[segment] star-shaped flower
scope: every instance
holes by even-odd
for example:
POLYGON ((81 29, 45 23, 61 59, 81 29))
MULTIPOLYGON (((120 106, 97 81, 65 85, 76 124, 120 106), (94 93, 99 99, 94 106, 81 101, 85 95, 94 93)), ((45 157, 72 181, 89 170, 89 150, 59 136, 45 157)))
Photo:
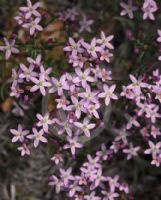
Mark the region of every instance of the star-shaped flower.
POLYGON ((130 19, 131 18, 132 20, 133 16, 133 12, 137 10, 138 8, 135 6, 133 6, 132 1, 133 0, 128 0, 128 4, 126 4, 122 2, 121 1, 120 5, 123 9, 120 14, 121 16, 128 15, 130 19))
POLYGON ((42 127, 45 133, 46 132, 47 134, 48 130, 48 126, 52 124, 53 122, 53 121, 49 119, 49 113, 46 113, 44 116, 40 114, 37 114, 36 117, 38 118, 39 122, 37 124, 38 127, 42 127))
POLYGON ((111 99, 117 100, 118 98, 114 93, 114 91, 116 87, 116 85, 112 85, 110 88, 108 85, 104 84, 103 86, 104 92, 100 93, 98 96, 101 98, 105 98, 105 102, 106 106, 108 106, 110 102, 110 98, 111 99))
POLYGON ((4 37, 5 46, 0 46, 0 51, 5 51, 6 52, 5 57, 7 61, 10 57, 12 53, 15 54, 19 53, 19 51, 15 46, 15 40, 9 41, 5 38, 4 37))
POLYGON ((37 17, 40 17, 41 16, 39 12, 36 10, 40 5, 40 3, 38 2, 33 5, 32 6, 32 2, 29 0, 27 0, 27 7, 20 7, 20 11, 25 12, 25 18, 28 19, 33 15, 37 17))
POLYGON ((34 84, 35 82, 35 85, 29 90, 32 92, 36 92, 34 91, 40 90, 41 93, 44 97, 46 94, 45 86, 46 87, 50 87, 51 85, 51 83, 46 81, 47 80, 45 80, 43 75, 39 75, 41 76, 38 78, 32 77, 31 79, 34 84))
POLYGON ((23 130, 22 126, 20 123, 18 126, 18 130, 14 129, 11 129, 10 132, 15 136, 12 138, 12 142, 17 142, 18 141, 23 142, 25 138, 25 136, 30 132, 27 130, 23 130))
POLYGON ((39 24, 39 23, 41 20, 41 18, 37 18, 32 21, 28 23, 23 24, 23 27, 27 29, 29 29, 30 34, 31 36, 35 33, 36 29, 38 31, 42 31, 43 29, 39 24))
POLYGON ((44 135, 44 131, 42 129, 39 131, 35 128, 32 129, 33 133, 33 134, 28 135, 27 138, 32 139, 34 139, 34 147, 36 148, 39 144, 39 142, 47 143, 47 139, 42 135, 44 135))
POLYGON ((114 49, 113 45, 109 42, 113 39, 114 36, 112 35, 106 37, 105 33, 102 31, 101 32, 101 39, 97 39, 98 44, 101 44, 103 48, 106 47, 109 49, 114 49))
POLYGON ((90 131, 89 130, 93 129, 96 125, 93 123, 91 123, 90 125, 89 120, 88 118, 84 118, 83 123, 77 122, 74 123, 76 127, 80 128, 85 134, 87 137, 90 137, 90 131))
POLYGON ((64 145, 64 149, 69 149, 70 147, 72 155, 75 155, 75 152, 76 148, 82 148, 82 144, 81 144, 77 142, 78 140, 78 138, 77 137, 71 138, 72 137, 67 137, 68 144, 64 145))

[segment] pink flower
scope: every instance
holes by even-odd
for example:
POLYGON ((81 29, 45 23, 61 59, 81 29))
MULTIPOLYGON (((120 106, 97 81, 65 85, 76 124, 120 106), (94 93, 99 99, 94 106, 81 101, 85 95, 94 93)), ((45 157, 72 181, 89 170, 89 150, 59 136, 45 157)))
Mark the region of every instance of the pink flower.
POLYGON ((155 17, 153 13, 157 11, 158 9, 156 2, 153 0, 144 0, 143 9, 142 7, 143 13, 144 11, 143 18, 144 20, 148 18, 152 20, 155 20, 155 17))
POLYGON ((62 181, 55 176, 54 175, 50 177, 50 181, 49 185, 51 186, 55 186, 56 193, 60 193, 61 188, 63 185, 62 181))
POLYGON ((118 183, 119 177, 117 174, 114 178, 108 176, 107 179, 109 183, 111 193, 112 192, 114 192, 116 188, 117 188, 121 185, 118 183))
POLYGON ((32 82, 36 84, 37 85, 35 85, 29 90, 32 92, 36 92, 34 91, 40 90, 41 93, 44 97, 46 94, 45 86, 46 87, 50 87, 51 85, 51 83, 46 81, 47 80, 45 80, 43 75, 40 75, 39 79, 33 77, 31 78, 32 82))
POLYGON ((25 77, 27 81, 30 81, 32 77, 38 76, 37 75, 37 73, 32 70, 34 70, 34 66, 30 65, 28 69, 24 64, 20 64, 20 67, 23 72, 21 74, 20 72, 19 78, 24 79, 25 77))
POLYGON ((109 49, 114 49, 113 45, 109 42, 113 39, 114 36, 112 35, 106 37, 105 33, 102 31, 101 32, 101 39, 97 39, 97 43, 101 45, 102 45, 103 48, 107 47, 109 49))
POLYGON ((58 132, 59 135, 60 133, 60 135, 64 133, 64 132, 68 133, 66 134, 71 137, 72 135, 72 124, 70 124, 68 118, 66 119, 61 120, 63 121, 58 121, 57 124, 61 127, 58 132))
POLYGON ((160 57, 159 55, 158 60, 161 61, 161 56, 160 57))
POLYGON ((19 98, 22 93, 24 93, 24 90, 20 89, 20 87, 18 86, 12 85, 11 88, 10 96, 15 96, 13 97, 19 98))
POLYGON ((98 103, 94 104, 90 104, 87 109, 88 109, 88 112, 96 118, 99 119, 99 115, 97 110, 102 106, 98 103))
POLYGON ((37 114, 36 116, 39 120, 39 122, 37 124, 38 127, 42 127, 45 133, 46 132, 47 134, 48 130, 48 126, 52 124, 53 122, 53 121, 49 119, 49 113, 46 113, 43 117, 41 114, 37 114))
POLYGON ((161 30, 159 29, 157 30, 158 36, 157 41, 160 42, 161 42, 161 30))
POLYGON ((152 124, 151 130, 151 134, 153 137, 154 138, 155 138, 160 135, 161 135, 161 133, 159 129, 160 128, 158 128, 153 125, 152 124))
POLYGON ((125 183, 121 183, 119 187, 119 190, 122 191, 124 191, 127 195, 129 192, 129 188, 127 184, 125 183))
POLYGON ((156 118, 161 118, 161 114, 158 113, 159 109, 159 106, 155 106, 155 108, 150 110, 146 113, 146 117, 151 119, 151 122, 154 123, 156 122, 156 118))
POLYGON ((161 142, 159 142, 155 144, 151 141, 148 142, 150 148, 144 151, 145 154, 152 154, 154 156, 161 152, 161 148, 160 150, 161 146, 161 142))
POLYGON ((83 100, 79 101, 77 100, 79 99, 73 96, 71 96, 71 98, 73 105, 70 105, 69 107, 75 110, 75 114, 78 119, 80 118, 82 110, 84 113, 85 111, 85 110, 83 106, 83 100))
POLYGON ((90 68, 85 69, 85 70, 83 73, 80 68, 76 68, 75 71, 77 75, 76 80, 79 76, 79 80, 84 88, 86 88, 87 84, 87 82, 94 82, 94 78, 89 75, 91 71, 90 68))
POLYGON ((137 127, 140 127, 140 125, 138 121, 137 122, 136 117, 130 117, 130 119, 128 115, 128 120, 129 120, 126 126, 127 131, 128 130, 131 129, 133 125, 137 127))
POLYGON ((43 78, 48 81, 50 81, 50 77, 49 76, 52 71, 52 68, 47 68, 46 70, 42 64, 40 67, 40 74, 45 77, 43 78))
POLYGON ((79 186, 78 186, 77 182, 75 182, 69 186, 69 196, 72 197, 74 196, 76 192, 78 192, 82 191, 82 188, 79 186))
POLYGON ((116 85, 113 85, 110 87, 105 84, 103 86, 104 92, 101 93, 97 96, 100 98, 105 98, 105 102, 106 106, 108 106, 110 102, 110 99, 115 99, 116 100, 119 98, 113 93, 116 87, 116 85))
POLYGON ((70 110, 68 106, 70 102, 67 100, 65 96, 62 96, 60 99, 56 99, 57 105, 58 110, 59 109, 62 108, 64 110, 68 110, 69 111, 70 110))
POLYGON ((120 195, 118 193, 109 191, 110 192, 104 191, 102 191, 102 193, 105 197, 101 200, 114 200, 120 195))
POLYGON ((7 61, 9 59, 12 53, 16 54, 20 52, 19 51, 16 47, 15 49, 15 40, 13 40, 10 42, 5 38, 4 37, 5 46, 0 46, 0 51, 6 51, 5 57, 7 61))
POLYGON ((12 81, 12 86, 16 86, 19 84, 17 83, 22 83, 23 81, 24 80, 20 79, 19 75, 21 74, 17 73, 15 69, 12 69, 12 77, 10 81, 11 83, 12 81))
POLYGON ((87 58, 82 56, 82 54, 77 54, 79 55, 70 55, 69 58, 69 63, 72 63, 73 65, 73 67, 78 67, 83 68, 84 64, 87 60, 87 58))
POLYGON ((65 47, 64 50, 64 51, 71 52, 73 56, 77 55, 78 53, 82 53, 83 51, 83 49, 81 47, 81 41, 79 41, 76 43, 73 38, 70 37, 69 40, 69 46, 65 47))
POLYGON ((126 4, 122 2, 121 1, 120 5, 123 9, 120 14, 121 16, 128 15, 128 17, 132 19, 133 17, 133 12, 137 10, 138 8, 137 7, 132 5, 132 0, 128 0, 128 4, 126 4))
POLYGON ((33 133, 33 134, 27 136, 27 138, 32 139, 34 139, 34 147, 37 148, 37 145, 38 147, 40 141, 44 143, 47 143, 47 139, 42 135, 44 135, 44 131, 42 129, 39 131, 35 128, 32 129, 33 133))
POLYGON ((111 151, 107 150, 107 149, 105 145, 106 144, 102 144, 101 149, 101 151, 99 151, 95 154, 99 157, 101 158, 99 159, 107 160, 110 152, 111 151))
MULTIPOLYGON (((115 137, 115 141, 121 141, 119 140, 123 141, 124 144, 127 144, 128 142, 127 138, 129 135, 126 130, 127 129, 123 128, 119 130, 118 129, 116 133, 119 134, 115 137)), ((116 142, 116 144, 117 144, 117 143, 116 142)))
POLYGON ((60 169, 60 175, 63 180, 64 185, 67 186, 69 181, 70 180, 74 180, 74 178, 71 174, 72 170, 72 167, 68 168, 67 170, 65 170, 61 168, 60 169))
POLYGON ((154 86, 153 87, 152 89, 156 96, 155 95, 155 99, 158 99, 161 104, 161 89, 159 84, 158 84, 154 86))
POLYGON ((138 147, 133 147, 133 145, 131 142, 129 145, 130 148, 128 149, 124 149, 123 152, 127 154, 127 160, 129 160, 133 157, 138 155, 138 152, 140 149, 139 145, 138 147))
POLYGON ((63 162, 63 159, 62 154, 58 153, 55 153, 57 154, 53 154, 55 155, 50 159, 55 162, 56 166, 57 165, 61 162, 63 162))
POLYGON ((93 186, 92 185, 91 189, 97 188, 102 182, 107 180, 107 178, 102 175, 102 169, 101 168, 97 170, 97 172, 95 180, 93 186))
POLYGON ((90 27, 93 23, 95 21, 91 20, 87 20, 87 18, 84 14, 83 17, 83 19, 79 22, 80 26, 79 33, 80 31, 80 33, 84 31, 91 32, 91 27, 90 27))
POLYGON ((24 23, 25 19, 24 13, 20 12, 18 12, 17 16, 14 18, 20 26, 21 25, 24 23))
POLYGON ((38 54, 35 60, 33 58, 29 57, 27 57, 27 61, 32 65, 35 67, 37 67, 41 66, 41 59, 42 57, 40 53, 39 56, 38 54))
POLYGON ((38 2, 33 5, 32 4, 30 0, 27 0, 27 7, 20 7, 20 11, 25 12, 25 18, 28 19, 33 15, 37 17, 40 17, 41 16, 39 12, 36 10, 40 5, 40 3, 38 2))
POLYGON ((132 88, 130 88, 127 86, 122 86, 122 91, 120 95, 123 96, 124 96, 129 99, 134 99, 135 98, 135 94, 132 88))
MULTIPOLYGON (((90 169, 88 170, 92 170, 91 171, 96 168, 98 168, 98 170, 101 166, 99 162, 99 157, 95 157, 93 158, 89 153, 87 156, 88 162, 86 162, 82 165, 88 168, 90 169)), ((95 172, 97 172, 96 170, 95 172)))
POLYGON ((155 167, 159 167, 161 163, 161 154, 159 155, 157 155, 153 156, 153 160, 152 160, 151 164, 157 166, 155 167))
POLYGON ((89 120, 88 118, 84 118, 83 123, 77 122, 74 123, 76 127, 80 128, 85 134, 87 137, 90 137, 90 131, 88 131, 92 129, 95 128, 96 125, 93 123, 91 123, 90 125, 89 120))
POLYGON ((70 147, 72 155, 75 155, 75 152, 76 148, 82 148, 83 145, 77 142, 78 140, 78 138, 77 137, 71 138, 72 137, 67 137, 68 144, 64 145, 63 149, 64 148, 65 149, 69 149, 70 147))
POLYGON ((89 195, 85 195, 84 198, 86 200, 101 200, 101 198, 97 196, 95 196, 95 191, 94 191, 89 195))
POLYGON ((59 81, 55 78, 53 77, 52 76, 52 81, 51 79, 53 86, 49 91, 49 93, 55 93, 57 91, 59 96, 63 95, 63 90, 68 90, 69 88, 69 87, 66 80, 66 76, 64 75, 62 75, 59 81))
MULTIPOLYGON (((137 105, 140 109, 137 114, 139 116, 143 115, 143 113, 150 113, 151 113, 154 108, 155 108, 155 104, 148 104, 145 102, 143 103, 137 103, 137 105)), ((148 114, 149 118, 151 116, 148 114)))
POLYGON ((157 69, 153 71, 153 79, 155 79, 156 80, 157 78, 157 83, 161 84, 161 77, 160 73, 158 69, 157 69))
POLYGON ((18 149, 21 153, 21 156, 28 155, 30 155, 30 151, 27 145, 25 144, 24 144, 20 147, 18 147, 18 149))
POLYGON ((101 52, 101 56, 100 59, 101 61, 105 60, 106 62, 110 63, 110 58, 114 55, 108 51, 110 50, 105 50, 101 52))
POLYGON ((142 82, 142 80, 141 79, 137 80, 134 76, 130 74, 130 79, 132 82, 132 84, 127 87, 130 89, 134 89, 134 90, 137 94, 140 93, 141 88, 145 88, 149 85, 146 83, 142 82))
POLYGON ((112 80, 111 75, 111 71, 108 70, 104 68, 100 68, 98 65, 97 68, 93 69, 93 71, 96 81, 98 78, 101 79, 102 82, 106 82, 108 80, 112 80))
POLYGON ((91 88, 88 84, 85 89, 86 89, 85 92, 78 93, 78 96, 84 99, 83 100, 82 102, 84 103, 84 107, 87 108, 88 108, 88 107, 91 102, 94 103, 98 103, 98 99, 97 95, 98 97, 98 92, 96 91, 97 92, 93 92, 92 93, 91 88))
POLYGON ((127 135, 125 135, 125 136, 121 138, 120 136, 116 136, 119 138, 114 139, 117 141, 112 142, 112 146, 111 144, 110 149, 115 153, 117 153, 120 149, 121 147, 120 142, 117 142, 121 139, 123 139, 124 143, 127 143, 127 137, 126 139, 127 135))
POLYGON ((101 52, 102 50, 102 48, 98 46, 97 47, 97 42, 96 38, 93 38, 90 44, 83 42, 82 41, 82 45, 93 58, 97 58, 98 57, 96 52, 101 52))
POLYGON ((64 15, 65 13, 65 20, 69 20, 73 21, 77 18, 75 17, 78 16, 79 12, 80 12, 78 7, 71 7, 73 8, 69 8, 66 10, 65 11, 64 15))
POLYGON ((24 25, 22 26, 26 29, 29 29, 31 37, 35 32, 37 30, 38 31, 42 31, 43 29, 39 24, 39 23, 41 19, 42 18, 37 18, 35 19, 29 23, 22 24, 24 25))
POLYGON ((18 126, 18 130, 14 129, 10 129, 10 132, 15 136, 12 138, 12 142, 18 142, 16 141, 24 142, 25 136, 30 132, 27 130, 23 130, 22 126, 20 123, 18 126))
POLYGON ((96 176, 97 169, 96 171, 96 169, 92 169, 89 164, 88 162, 87 164, 87 168, 81 167, 80 169, 82 173, 82 176, 85 177, 85 180, 88 179, 92 182, 95 180, 96 176))

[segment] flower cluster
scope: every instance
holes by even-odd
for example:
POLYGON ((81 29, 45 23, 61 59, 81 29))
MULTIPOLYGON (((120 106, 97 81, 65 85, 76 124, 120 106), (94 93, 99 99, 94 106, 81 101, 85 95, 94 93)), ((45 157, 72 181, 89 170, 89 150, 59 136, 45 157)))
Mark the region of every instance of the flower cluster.
MULTIPOLYGON (((106 164, 116 154, 120 152, 125 156, 127 160, 134 159, 142 153, 148 159, 149 153, 152 158, 151 164, 159 167, 161 163, 161 144, 160 140, 161 132, 159 125, 159 121, 161 117, 160 102, 161 104, 161 75, 158 69, 149 74, 138 75, 139 73, 133 73, 129 75, 130 84, 124 85, 124 80, 112 80, 112 72, 109 67, 113 54, 114 47, 112 43, 114 36, 101 31, 100 35, 89 40, 83 38, 79 39, 79 34, 85 31, 91 32, 91 26, 94 20, 87 20, 87 16, 83 14, 79 23, 80 27, 78 34, 73 34, 68 40, 67 44, 63 48, 63 52, 67 59, 69 70, 61 73, 55 73, 53 67, 48 67, 48 63, 43 51, 40 52, 34 45, 35 49, 34 54, 28 55, 28 51, 25 52, 25 59, 19 62, 18 66, 12 69, 12 78, 7 82, 11 83, 11 90, 10 95, 13 99, 13 108, 12 113, 16 116, 25 118, 22 123, 20 121, 15 129, 10 129, 13 143, 17 142, 21 145, 18 148, 22 156, 29 155, 32 149, 37 147, 42 143, 55 144, 54 154, 53 151, 51 159, 59 168, 55 174, 50 177, 50 185, 54 185, 58 194, 61 191, 67 191, 69 198, 77 200, 113 200, 119 197, 123 193, 128 195, 129 191, 127 184, 119 182, 119 175, 113 176, 107 175, 106 164), (74 161, 70 167, 70 159, 76 161, 79 154, 85 143, 97 136, 105 128, 109 134, 109 139, 106 144, 102 144, 100 151, 96 151, 95 157, 89 152, 86 162, 77 164, 80 166, 76 166, 74 161), (26 120, 25 115, 30 108, 29 102, 36 103, 37 98, 41 105, 41 109, 39 104, 29 116, 32 115, 32 119, 26 120), (120 97, 115 91, 117 81, 121 82, 121 87, 120 97), (112 113, 108 127, 105 126, 108 119, 106 111, 112 113), (116 102, 116 106, 111 107, 112 102, 116 102), (116 107, 119 103, 119 113, 116 107), (53 104, 49 110, 49 103, 53 104), (114 119, 115 115, 120 117, 114 119)), ((32 4, 31 0, 27 0, 27 7, 20 7, 18 15, 15 18, 20 26, 29 33, 28 41, 32 43, 32 36, 43 29, 39 24, 42 18, 40 11, 40 3, 32 4)), ((157 3, 153 0, 144 0, 142 7, 143 13, 143 19, 155 20, 154 13, 158 10, 157 3)), ((80 16, 78 7, 74 7, 58 13, 60 19, 66 23, 77 22, 80 16)), ((9 41, 4 37, 5 46, 0 46, 0 51, 5 51, 6 60, 10 58, 11 54, 17 54, 22 51, 17 48, 15 40, 9 41)), ((132 0, 128 0, 128 4, 121 2, 120 5, 123 9, 120 14, 121 16, 128 15, 131 19, 134 17, 133 12, 139 8, 133 5, 132 0)), ((130 31, 127 31, 127 38, 131 41, 137 40, 130 31)), ((158 30, 158 35, 157 42, 161 43, 161 30, 158 30)), ((52 48, 57 45, 56 40, 49 41, 52 48)), ((45 43, 44 48, 49 45, 45 43)), ((142 48, 146 49, 145 44, 142 48)))
POLYGON ((45 68, 41 63, 41 55, 39 54, 35 60, 29 57, 27 59, 29 66, 27 66, 22 63, 19 66, 18 70, 13 69, 12 74, 12 82, 11 91, 10 95, 14 97, 19 98, 20 96, 24 96, 30 93, 30 92, 34 92, 38 90, 39 90, 44 97, 46 94, 46 88, 49 88, 51 85, 49 75, 50 74, 52 69, 50 68, 45 69, 45 68))
MULTIPOLYGON (((82 148, 82 142, 84 137, 90 138, 92 134, 92 130, 97 127, 99 127, 102 122, 104 116, 101 110, 110 104, 111 99, 118 99, 114 93, 116 85, 112 84, 111 71, 102 66, 104 62, 110 62, 110 58, 114 55, 111 52, 114 48, 111 42, 113 35, 107 37, 103 31, 101 33, 101 37, 97 39, 93 38, 89 44, 82 39, 76 42, 73 38, 69 38, 68 46, 64 47, 64 50, 67 54, 69 63, 74 67, 71 73, 66 72, 62 74, 60 78, 51 76, 52 68, 47 68, 41 60, 42 56, 40 54, 34 59, 30 57, 27 57, 27 65, 20 63, 18 68, 12 70, 12 83, 10 96, 20 99, 25 99, 36 93, 40 93, 45 99, 49 95, 54 95, 56 104, 57 111, 54 117, 52 115, 47 109, 44 114, 37 113, 36 115, 35 122, 29 134, 23 135, 23 140, 17 139, 18 140, 13 139, 14 142, 18 141, 22 143, 22 147, 19 148, 22 155, 29 154, 30 144, 29 140, 32 140, 35 148, 42 142, 47 143, 46 137, 50 137, 50 129, 56 130, 56 135, 65 139, 65 143, 62 149, 70 149, 73 156, 75 156, 76 150, 78 148, 82 148)), ((19 9, 23 12, 25 21, 34 17, 35 16, 40 18, 40 13, 36 10, 39 6, 38 2, 32 6, 31 1, 27 1, 29 7, 22 7, 19 9)), ((58 164, 59 159, 53 156, 53 160, 58 164)), ((19 124, 17 132, 21 135, 19 129, 19 124)))
POLYGON ((117 96, 114 93, 115 85, 110 85, 108 81, 112 79, 110 75, 112 73, 106 69, 102 67, 98 63, 102 61, 102 56, 105 52, 109 62, 109 57, 110 53, 109 50, 114 48, 110 42, 113 36, 106 37, 103 31, 101 34, 101 39, 92 39, 91 43, 87 43, 80 39, 77 43, 73 38, 69 38, 69 45, 64 48, 68 55, 69 61, 74 67, 74 72, 70 73, 66 73, 62 75, 59 79, 52 77, 52 82, 53 86, 49 89, 49 93, 57 93, 57 100, 56 98, 57 105, 57 109, 61 110, 58 117, 54 119, 57 132, 60 136, 64 133, 67 135, 69 144, 64 146, 65 149, 70 148, 73 155, 75 154, 75 148, 80 148, 82 145, 78 142, 79 136, 83 134, 84 135, 90 138, 92 129, 99 125, 99 121, 101 120, 100 115, 101 115, 100 111, 104 106, 108 106, 112 98, 113 99, 117 100, 117 96))
MULTIPOLYGON (((132 127, 140 128, 140 122, 141 122, 146 126, 142 128, 140 132, 144 139, 148 141, 150 148, 154 148, 155 150, 155 144, 153 144, 152 140, 154 137, 155 141, 159 137, 161 133, 160 132, 159 127, 157 127, 157 122, 161 117, 160 111, 160 107, 159 105, 161 101, 160 95, 161 93, 160 91, 161 77, 158 70, 154 70, 156 71, 153 71, 153 75, 150 77, 141 77, 138 79, 132 75, 130 75, 130 78, 132 83, 131 84, 127 86, 123 86, 123 91, 121 92, 121 96, 123 96, 132 101, 135 105, 133 109, 133 117, 127 116, 128 122, 125 128, 127 130, 132 129, 132 127)), ((160 161, 161 153, 159 147, 160 149, 160 144, 159 142, 156 146, 158 147, 158 150, 156 150, 154 155, 153 151, 147 150, 144 152, 147 154, 153 153, 152 154, 153 159, 152 164, 155 164, 156 166, 160 166, 161 162, 160 161)), ((137 155, 137 151, 141 148, 137 147, 134 149, 130 144, 130 149, 129 154, 127 150, 123 150, 124 153, 128 153, 128 158, 130 158, 132 153, 132 152, 137 155)), ((125 139, 129 135, 125 134, 124 133, 124 141, 127 142, 125 139)))
POLYGON ((127 184, 125 183, 120 183, 118 174, 113 177, 112 176, 104 175, 105 171, 104 166, 104 161, 109 159, 109 157, 107 156, 109 152, 106 149, 106 147, 103 143, 102 150, 97 152, 94 158, 89 153, 87 156, 87 161, 82 164, 79 170, 79 173, 76 174, 72 172, 72 167, 66 169, 62 168, 59 169, 59 171, 50 177, 50 181, 49 185, 54 186, 55 186, 56 193, 60 193, 60 191, 68 190, 67 191, 70 198, 77 200, 84 200, 82 199, 89 200, 102 200, 100 199, 107 200, 113 200, 120 196, 121 193, 123 192, 127 194, 129 193, 129 189, 127 184))
POLYGON ((111 79, 109 71, 104 68, 100 68, 99 66, 95 67, 94 63, 99 60, 101 61, 102 52, 109 51, 106 47, 113 48, 113 46, 109 43, 112 38, 111 36, 106 38, 104 33, 102 31, 101 37, 103 38, 97 40, 94 38, 90 44, 86 43, 81 40, 76 42, 71 38, 69 38, 69 45, 64 48, 64 51, 68 52, 69 59, 69 63, 73 64, 74 70, 71 74, 67 73, 63 74, 59 80, 53 77, 52 76, 52 81, 53 87, 49 88, 49 93, 57 93, 58 98, 56 99, 57 105, 57 109, 61 109, 62 111, 59 115, 59 117, 54 120, 56 129, 58 134, 62 135, 63 133, 67 134, 67 139, 68 143, 64 147, 65 149, 70 148, 73 155, 75 154, 75 149, 82 146, 78 141, 78 137, 83 133, 86 137, 90 137, 92 129, 96 127, 96 121, 99 122, 100 118, 101 99, 104 98, 105 104, 107 107, 109 104, 111 99, 117 99, 117 96, 113 93, 116 85, 109 86, 107 82, 111 79), (91 62, 92 63, 87 65, 87 62, 91 62), (104 43, 100 42, 104 39, 104 43), (99 45, 97 47, 97 41, 99 45), (103 88, 101 85, 103 82, 103 88))
POLYGON ((20 25, 28 31, 29 31, 30 35, 35 35, 33 34, 37 31, 42 31, 43 29, 39 24, 41 20, 41 15, 39 11, 38 10, 39 6, 40 8, 40 3, 38 2, 33 5, 31 1, 29 0, 27 0, 27 6, 25 7, 20 7, 18 15, 15 17, 15 21, 16 19, 19 25, 20 25))
MULTIPOLYGON (((155 1, 156 0, 144 0, 144 2, 142 6, 143 16, 143 20, 149 19, 151 20, 155 20, 155 18, 154 14, 158 9, 158 7, 155 1)), ((127 4, 123 2, 120 3, 120 5, 123 9, 120 14, 121 16, 128 15, 128 17, 132 19, 134 17, 133 12, 137 10, 139 8, 135 6, 133 6, 132 0, 128 0, 128 3, 127 4)))

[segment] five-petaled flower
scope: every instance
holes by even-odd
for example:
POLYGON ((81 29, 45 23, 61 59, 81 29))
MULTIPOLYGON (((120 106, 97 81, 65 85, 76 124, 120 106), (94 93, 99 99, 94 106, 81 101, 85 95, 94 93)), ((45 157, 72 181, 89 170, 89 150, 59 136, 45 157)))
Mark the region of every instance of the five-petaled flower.
POLYGON ((102 31, 101 32, 101 39, 97 39, 97 42, 99 45, 100 43, 103 48, 107 47, 109 49, 114 49, 113 45, 109 42, 113 39, 114 36, 112 35, 106 37, 105 33, 102 31))
POLYGON ((133 12, 137 10, 138 8, 135 6, 133 6, 132 1, 133 0, 128 0, 128 4, 126 4, 122 2, 121 1, 120 5, 123 9, 120 14, 121 16, 128 15, 128 17, 132 19, 133 17, 133 12))
POLYGON ((38 127, 42 127, 44 131, 44 132, 48 133, 48 126, 52 124, 53 122, 54 121, 50 120, 49 115, 49 113, 46 113, 44 116, 40 114, 38 114, 36 115, 39 121, 37 124, 38 127))
POLYGON ((106 106, 108 106, 110 102, 110 98, 111 99, 117 100, 118 98, 114 93, 114 91, 116 87, 116 85, 112 85, 110 88, 108 85, 104 84, 103 86, 104 92, 100 93, 98 96, 101 98, 105 98, 105 102, 106 106))
POLYGON ((28 135, 27 138, 32 139, 34 139, 34 147, 36 148, 39 144, 39 142, 47 143, 47 139, 43 136, 44 134, 44 132, 42 128, 39 132, 36 128, 34 128, 32 129, 33 133, 33 134, 28 135))
POLYGON ((83 145, 80 143, 78 143, 78 138, 77 137, 71 138, 72 137, 67 137, 68 144, 64 145, 64 149, 69 149, 70 147, 72 155, 75 155, 75 152, 76 148, 82 148, 83 145))
POLYGON ((27 130, 23 130, 21 123, 20 125, 19 123, 17 131, 16 129, 10 129, 10 132, 15 136, 12 138, 12 142, 17 142, 18 141, 23 142, 25 138, 25 136, 30 132, 27 130))
POLYGON ((10 57, 12 53, 14 54, 18 54, 19 52, 19 51, 15 46, 15 40, 9 41, 5 38, 4 37, 5 46, 0 46, 0 51, 5 51, 6 52, 5 57, 7 61, 10 57))
POLYGON ((36 92, 34 91, 40 90, 41 93, 44 97, 46 94, 45 86, 46 88, 47 86, 47 88, 51 86, 51 83, 46 81, 44 76, 42 75, 41 74, 39 78, 32 77, 31 79, 34 84, 35 82, 35 85, 29 90, 32 92, 36 92))
POLYGON ((33 35, 37 29, 37 31, 42 31, 43 29, 39 24, 39 23, 41 20, 41 18, 37 18, 32 21, 28 23, 23 24, 23 26, 25 29, 29 29, 30 35, 33 35))
POLYGON ((37 10, 38 7, 39 9, 40 3, 38 2, 33 5, 32 6, 32 2, 29 0, 27 0, 27 7, 20 7, 20 11, 24 12, 25 14, 25 18, 28 19, 33 15, 37 17, 38 17, 42 16, 40 14, 37 10))
POLYGON ((93 123, 90 124, 90 122, 88 118, 84 118, 83 122, 82 123, 80 122, 76 122, 74 123, 76 127, 80 128, 85 134, 87 137, 90 137, 90 130, 94 128, 96 125, 93 123))

